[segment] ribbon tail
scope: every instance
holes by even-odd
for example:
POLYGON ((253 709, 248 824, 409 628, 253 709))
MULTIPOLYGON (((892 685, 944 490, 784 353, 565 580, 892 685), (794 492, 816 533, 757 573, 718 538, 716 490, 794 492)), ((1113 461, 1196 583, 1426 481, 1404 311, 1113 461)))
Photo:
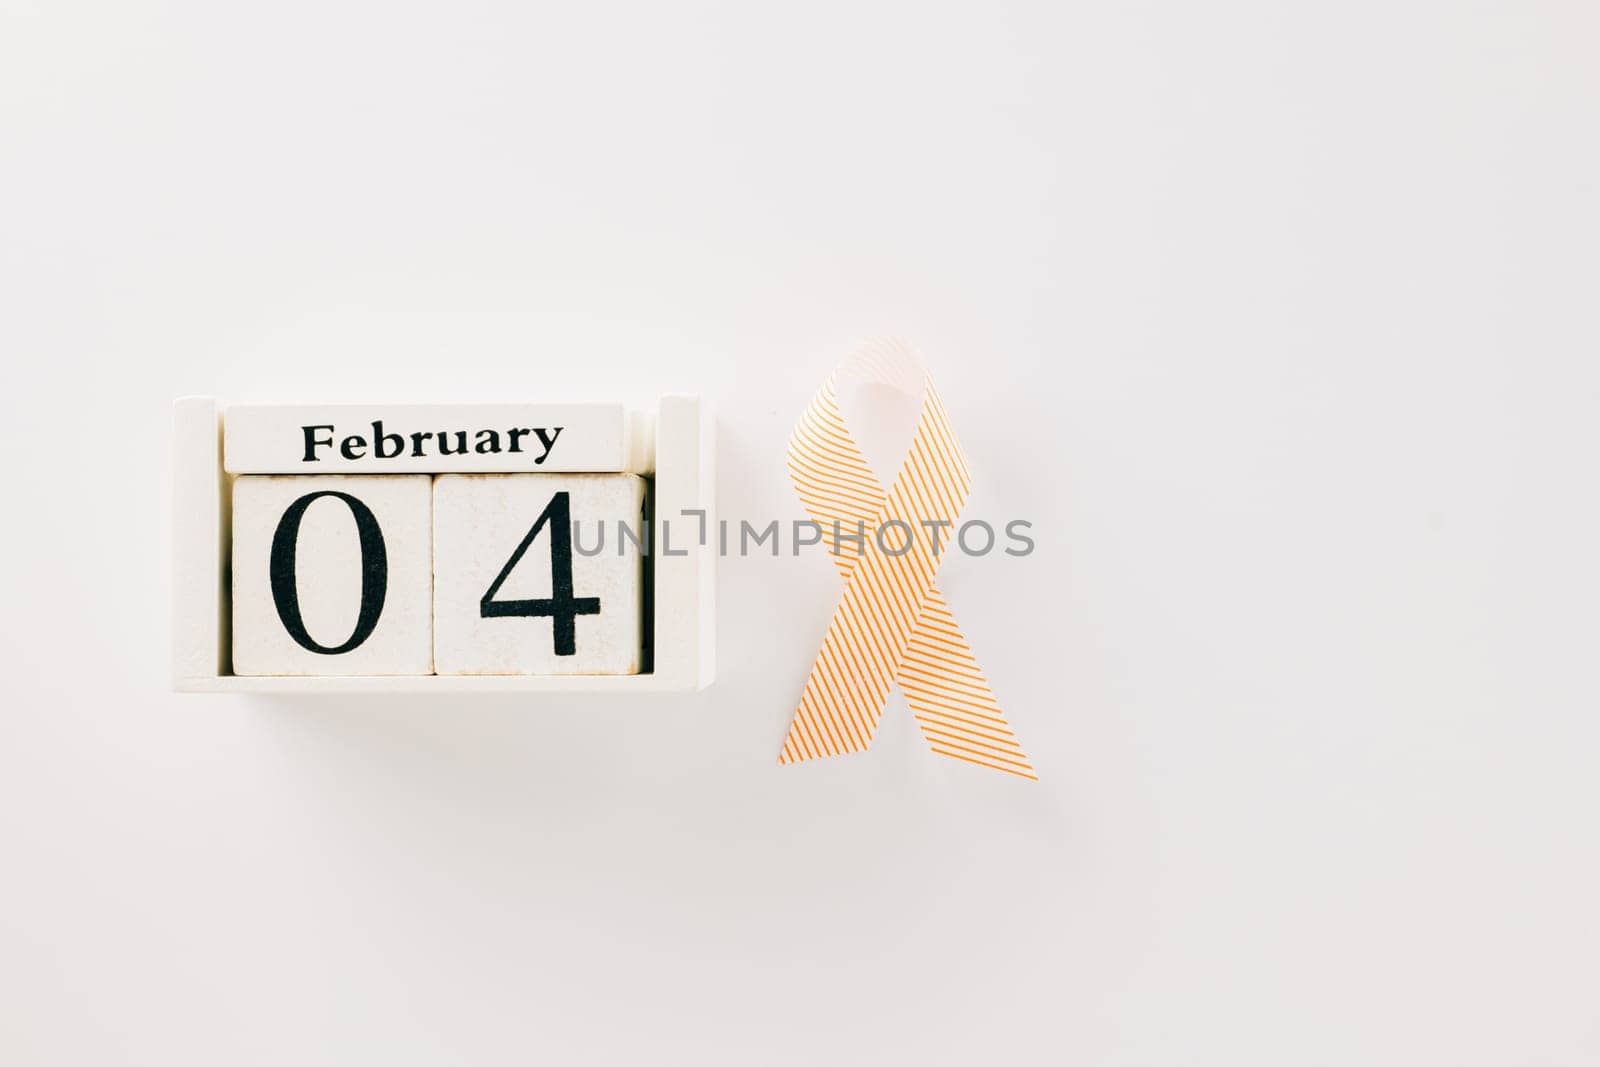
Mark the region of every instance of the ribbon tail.
POLYGON ((779 762, 785 764, 811 758, 864 751, 871 742, 891 688, 896 657, 887 637, 870 628, 860 602, 863 594, 858 581, 852 580, 835 610, 821 649, 815 659, 780 754, 779 762))
POLYGON ((930 589, 896 677, 927 743, 935 753, 1033 780, 1039 780, 1002 712, 952 612, 937 586, 930 589))

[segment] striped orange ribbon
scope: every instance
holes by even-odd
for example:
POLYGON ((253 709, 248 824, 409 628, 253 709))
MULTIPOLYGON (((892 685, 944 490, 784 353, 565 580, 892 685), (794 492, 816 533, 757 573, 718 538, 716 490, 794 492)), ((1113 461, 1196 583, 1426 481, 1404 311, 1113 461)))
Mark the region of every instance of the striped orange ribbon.
POLYGON ((796 426, 788 448, 788 469, 807 512, 823 531, 823 539, 846 582, 782 748, 780 764, 864 750, 871 741, 892 686, 898 683, 929 746, 938 754, 1037 780, 935 580, 942 551, 955 536, 955 523, 971 486, 968 465, 932 382, 914 351, 901 341, 874 341, 847 359, 827 379, 796 426), (886 494, 851 435, 837 403, 840 385, 886 385, 921 403, 918 424, 901 469, 886 494), (841 540, 854 545, 851 555, 841 550, 841 540))

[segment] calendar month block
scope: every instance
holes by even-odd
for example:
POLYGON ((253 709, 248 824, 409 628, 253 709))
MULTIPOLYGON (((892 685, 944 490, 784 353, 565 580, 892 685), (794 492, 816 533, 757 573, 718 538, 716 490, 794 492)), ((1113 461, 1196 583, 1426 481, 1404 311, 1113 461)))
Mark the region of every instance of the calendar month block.
POLYGON ((453 472, 609 472, 636 469, 638 462, 623 406, 616 404, 573 404, 397 405, 233 405, 224 410, 224 468, 231 473, 323 474, 453 472))

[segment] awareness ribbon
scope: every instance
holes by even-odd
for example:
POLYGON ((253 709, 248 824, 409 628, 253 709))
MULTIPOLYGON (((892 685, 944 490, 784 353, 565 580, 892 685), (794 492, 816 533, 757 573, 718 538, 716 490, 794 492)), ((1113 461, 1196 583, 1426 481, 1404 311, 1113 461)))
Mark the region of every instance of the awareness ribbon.
POLYGON ((971 485, 968 466, 931 379, 913 350, 901 341, 873 341, 844 361, 823 384, 794 429, 788 449, 788 469, 806 511, 822 530, 824 541, 846 583, 782 747, 780 764, 867 749, 893 684, 900 687, 929 746, 938 754, 1037 780, 935 580, 941 549, 947 546, 971 485), (839 386, 853 384, 889 386, 921 404, 917 427, 899 473, 886 494, 851 435, 838 405, 839 386), (841 539, 856 545, 851 555, 840 551, 841 539))

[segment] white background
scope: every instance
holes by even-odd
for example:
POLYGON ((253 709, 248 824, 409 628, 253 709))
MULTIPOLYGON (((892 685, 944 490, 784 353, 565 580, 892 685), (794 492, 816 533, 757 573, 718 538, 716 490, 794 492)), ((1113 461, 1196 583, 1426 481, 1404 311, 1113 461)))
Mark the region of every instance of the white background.
POLYGON ((0 356, 6 473, 0 747, 0 1062, 11 1064, 635 1064, 1576 1065, 1600 1059, 1600 798, 1599 572, 1600 10, 1592 3, 821 4, 4 3, 0 32, 0 356), (720 405, 722 512, 734 518, 800 517, 781 459, 790 423, 851 340, 906 335, 925 352, 978 475, 968 515, 1035 522, 1035 555, 951 560, 941 580, 1044 782, 1034 785, 930 756, 896 695, 870 753, 787 769, 774 758, 839 585, 824 557, 728 560, 720 570, 720 681, 706 694, 654 700, 181 698, 167 693, 167 405, 184 392, 241 400, 626 399, 697 389, 720 405))

